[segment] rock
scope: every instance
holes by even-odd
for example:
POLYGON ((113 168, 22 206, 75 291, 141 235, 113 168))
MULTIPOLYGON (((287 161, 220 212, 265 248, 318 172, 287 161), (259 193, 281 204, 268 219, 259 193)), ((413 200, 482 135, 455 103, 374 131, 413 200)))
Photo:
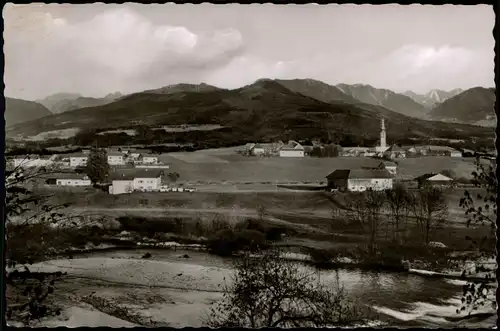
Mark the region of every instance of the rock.
POLYGON ((189 258, 191 257, 187 254, 185 254, 184 253, 183 258, 189 258))
POLYGON ((148 252, 146 253, 141 257, 144 259, 151 258, 152 255, 148 252))
POLYGON ((440 248, 447 248, 447 246, 441 242, 429 242, 429 247, 440 248))
POLYGON ((411 269, 411 263, 409 261, 405 260, 403 262, 402 260, 402 265, 404 269, 404 270, 409 271, 407 270, 411 269))

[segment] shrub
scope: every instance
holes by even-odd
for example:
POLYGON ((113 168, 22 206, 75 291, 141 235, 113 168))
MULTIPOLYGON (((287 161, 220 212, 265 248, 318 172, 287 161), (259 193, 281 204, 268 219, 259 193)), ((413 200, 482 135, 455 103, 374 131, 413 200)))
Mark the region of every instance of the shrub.
POLYGON ((211 253, 223 256, 230 256, 239 251, 242 250, 256 251, 258 249, 267 247, 265 235, 261 232, 254 230, 243 229, 234 231, 229 229, 219 231, 208 240, 208 248, 211 253))

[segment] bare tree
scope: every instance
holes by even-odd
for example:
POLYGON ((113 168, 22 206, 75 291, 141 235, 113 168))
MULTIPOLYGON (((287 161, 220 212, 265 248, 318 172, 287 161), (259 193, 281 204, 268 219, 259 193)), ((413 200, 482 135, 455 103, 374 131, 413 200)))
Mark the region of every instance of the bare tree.
POLYGON ((423 240, 426 245, 429 243, 433 230, 439 228, 447 221, 448 213, 448 207, 444 191, 440 188, 430 185, 426 185, 411 196, 412 203, 410 204, 412 209, 412 214, 415 218, 417 225, 423 236, 423 240))
POLYGON ((244 253, 236 263, 235 270, 231 284, 224 284, 224 297, 211 308, 206 323, 211 327, 246 327, 250 328, 271 327, 311 327, 346 326, 361 322, 363 318, 357 306, 352 304, 348 301, 344 292, 339 286, 335 289, 319 282, 314 272, 302 271, 296 263, 280 259, 280 250, 273 250, 260 253, 257 257, 248 253, 244 253))
POLYGON ((397 184, 392 190, 385 190, 386 200, 389 210, 390 217, 392 228, 393 239, 399 243, 401 243, 402 238, 401 237, 400 229, 402 221, 405 220, 408 215, 409 205, 410 200, 408 192, 405 187, 401 184, 397 184))
POLYGON ((370 255, 375 254, 377 235, 379 230, 384 220, 381 212, 385 202, 385 196, 383 192, 369 190, 362 193, 353 193, 348 196, 348 216, 350 221, 358 225, 369 237, 368 247, 370 255))
POLYGON ((44 259, 53 248, 55 239, 50 232, 50 224, 60 224, 70 219, 59 211, 69 205, 52 205, 49 200, 50 196, 36 193, 29 189, 33 182, 45 179, 46 175, 50 174, 50 170, 43 168, 24 169, 20 167, 5 171, 6 195, 5 205, 6 227, 6 251, 7 265, 12 268, 20 264, 24 266, 24 271, 10 270, 5 277, 7 288, 8 306, 6 310, 7 319, 18 321, 28 325, 33 321, 45 316, 60 313, 59 309, 53 305, 44 303, 46 299, 54 290, 54 281, 63 275, 59 273, 35 273, 30 271, 27 265, 44 259))
MULTIPOLYGON (((487 243, 494 243, 497 211, 497 197, 498 183, 495 168, 495 164, 492 160, 485 166, 479 157, 476 159, 476 171, 472 172, 474 185, 481 190, 474 196, 471 191, 465 190, 464 197, 460 200, 459 205, 465 210, 466 222, 466 227, 474 226, 489 225, 492 230, 490 236, 486 236, 482 238, 472 238, 468 236, 465 239, 470 241, 475 253, 471 258, 475 263, 475 269, 478 271, 490 271, 482 262, 485 257, 495 258, 495 251, 493 246, 488 247, 487 243)), ((495 293, 494 287, 488 286, 487 281, 495 278, 494 271, 484 273, 484 281, 469 282, 464 288, 461 308, 457 310, 457 313, 467 310, 469 314, 480 307, 486 305, 489 301, 493 308, 496 308, 495 293)))

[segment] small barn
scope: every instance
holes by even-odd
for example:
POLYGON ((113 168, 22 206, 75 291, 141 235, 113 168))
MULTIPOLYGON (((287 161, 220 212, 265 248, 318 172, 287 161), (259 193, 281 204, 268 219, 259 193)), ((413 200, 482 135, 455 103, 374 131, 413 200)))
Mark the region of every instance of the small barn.
POLYGON ((342 191, 356 191, 360 192, 368 190, 382 191, 383 190, 392 189, 393 185, 393 176, 385 169, 338 169, 331 173, 327 177, 328 187, 342 191))
POLYGON ((415 177, 415 182, 417 182, 419 188, 421 188, 427 185, 438 186, 445 186, 445 187, 449 186, 453 184, 453 179, 441 174, 429 173, 423 175, 416 178, 415 177))
POLYGON ((391 146, 385 151, 383 155, 392 159, 397 158, 406 158, 406 151, 402 148, 395 144, 391 146))
POLYGON ((293 141, 289 141, 289 143, 280 148, 279 152, 279 156, 282 157, 304 157, 305 155, 305 151, 303 146, 297 142, 293 141))

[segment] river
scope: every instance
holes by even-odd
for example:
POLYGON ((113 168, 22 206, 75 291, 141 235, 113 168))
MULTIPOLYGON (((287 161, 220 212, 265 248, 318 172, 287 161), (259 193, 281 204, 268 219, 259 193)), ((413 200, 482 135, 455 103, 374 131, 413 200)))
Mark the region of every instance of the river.
MULTIPOLYGON (((379 315, 378 321, 385 325, 404 327, 452 327, 447 318, 457 317, 456 310, 460 302, 463 281, 424 277, 417 275, 402 273, 377 272, 355 269, 339 269, 318 272, 322 281, 338 281, 344 288, 351 298, 357 299, 371 307, 379 315)), ((165 250, 140 249, 136 250, 119 250, 89 253, 75 256, 75 259, 88 258, 127 259, 140 259, 147 251, 153 255, 148 261, 164 262, 204 267, 230 269, 232 265, 231 259, 219 257, 202 252, 165 250), (182 257, 186 253, 190 258, 182 257)), ((480 325, 487 327, 497 319, 491 319, 480 325)))

